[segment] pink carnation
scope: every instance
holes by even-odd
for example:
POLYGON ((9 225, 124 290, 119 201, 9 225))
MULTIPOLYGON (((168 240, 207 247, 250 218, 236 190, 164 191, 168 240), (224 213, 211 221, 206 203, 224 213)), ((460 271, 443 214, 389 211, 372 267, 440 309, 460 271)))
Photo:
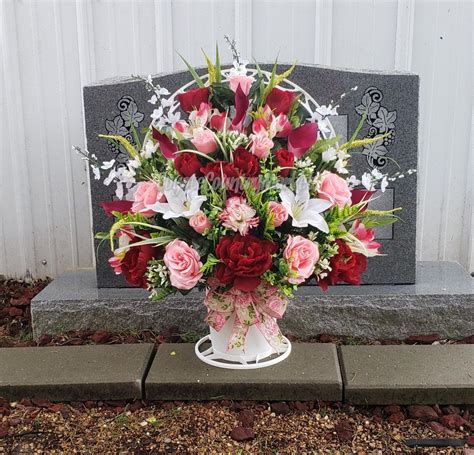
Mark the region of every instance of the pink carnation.
POLYGON ((310 240, 298 235, 299 236, 289 236, 283 255, 290 269, 288 281, 293 284, 299 284, 303 282, 312 275, 315 266, 319 259, 319 252, 318 245, 310 240))
POLYGON ((263 129, 259 129, 257 133, 251 135, 252 140, 251 151, 254 155, 261 159, 265 159, 268 155, 270 151, 274 144, 268 135, 267 131, 263 129))
POLYGON ((164 202, 165 200, 162 190, 155 182, 149 181, 138 183, 137 188, 134 194, 134 201, 131 209, 133 213, 139 213, 145 216, 153 216, 156 212, 149 208, 158 202, 164 202))
POLYGON ((288 218, 288 212, 286 208, 281 204, 277 202, 273 201, 269 203, 269 212, 274 215, 273 216, 274 226, 277 227, 281 226, 288 218))
POLYGON ((319 198, 327 200, 340 207, 344 207, 346 205, 351 205, 351 192, 345 180, 334 173, 324 171, 322 174, 321 184, 318 192, 319 198))
POLYGON ((189 223, 192 228, 201 235, 207 229, 211 228, 211 224, 208 218, 202 211, 198 211, 189 219, 189 223))
POLYGON ((203 265, 197 252, 185 242, 177 239, 167 245, 163 259, 165 264, 169 271, 171 284, 178 289, 189 290, 195 286, 202 276, 200 270, 203 265))
POLYGON ((258 226, 259 218, 255 216, 256 212, 252 207, 248 205, 243 197, 234 196, 226 200, 226 207, 219 217, 219 219, 223 222, 223 226, 241 234, 243 236, 247 235, 251 228, 258 226))

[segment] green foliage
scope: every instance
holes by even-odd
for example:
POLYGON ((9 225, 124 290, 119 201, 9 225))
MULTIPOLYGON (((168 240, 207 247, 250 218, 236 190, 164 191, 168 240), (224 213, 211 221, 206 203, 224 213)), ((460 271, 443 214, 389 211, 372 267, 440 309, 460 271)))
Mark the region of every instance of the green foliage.
POLYGON ((203 265, 200 270, 200 273, 206 274, 210 274, 214 268, 214 267, 221 261, 212 254, 209 254, 206 261, 203 265))
POLYGON ((167 297, 168 296, 175 293, 175 290, 171 288, 160 288, 162 289, 158 289, 154 290, 150 296, 150 300, 155 301, 160 301, 167 297))
POLYGON ((204 83, 195 70, 187 61, 182 55, 178 53, 178 54, 185 64, 187 66, 188 70, 192 76, 199 88, 200 87, 204 87, 204 83))
POLYGON ((107 139, 118 142, 126 151, 132 158, 139 158, 139 156, 138 152, 135 148, 125 137, 118 135, 109 135, 99 134, 98 137, 107 139))
POLYGON ((261 99, 262 105, 265 103, 267 97, 273 88, 277 87, 283 80, 290 76, 290 75, 296 66, 296 62, 286 71, 281 74, 276 74, 277 68, 277 59, 273 66, 269 81, 263 92, 262 101, 261 99))
POLYGON ((127 413, 122 413, 116 416, 114 420, 117 426, 122 427, 127 426, 129 423, 129 417, 125 414, 127 413))
POLYGON ((187 332, 179 335, 184 343, 195 343, 200 340, 200 339, 203 335, 204 334, 194 331, 189 331, 187 332))
POLYGON ((234 105, 235 95, 233 91, 229 87, 226 83, 218 82, 212 84, 210 88, 211 92, 210 99, 212 106, 216 108, 223 112, 229 111, 230 107, 234 105))
POLYGON ((220 59, 218 45, 216 42, 215 61, 215 72, 216 82, 219 83, 222 81, 222 75, 221 70, 220 59))
POLYGON ((347 229, 357 218, 364 224, 367 229, 394 223, 399 218, 393 213, 402 209, 396 208, 389 210, 362 210, 367 203, 366 200, 352 206, 347 205, 341 208, 337 205, 330 209, 326 217, 326 220, 329 226, 330 231, 336 238, 340 238, 346 236, 346 231, 339 228, 342 225, 346 225, 347 229))

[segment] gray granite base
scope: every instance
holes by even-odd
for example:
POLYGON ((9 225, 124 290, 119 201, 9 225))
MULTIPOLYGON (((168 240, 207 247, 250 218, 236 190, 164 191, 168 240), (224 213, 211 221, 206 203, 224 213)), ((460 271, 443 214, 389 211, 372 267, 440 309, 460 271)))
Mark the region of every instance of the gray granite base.
MULTIPOLYGON (((301 287, 280 324, 285 334, 293 334, 304 339, 323 333, 328 333, 373 339, 396 338, 401 339, 411 335, 437 333, 443 337, 456 338, 474 334, 474 280, 459 264, 447 262, 418 262, 417 267, 417 285, 390 285, 340 286, 332 287, 325 293, 315 286, 301 287)), ((63 333, 72 330, 93 330, 102 329, 113 331, 150 329, 160 331, 173 325, 178 326, 182 333, 193 331, 207 332, 207 327, 203 320, 206 313, 202 294, 193 292, 184 297, 170 297, 161 302, 150 302, 146 291, 139 289, 97 289, 94 269, 73 271, 55 280, 32 300, 31 307, 34 335, 63 333)))

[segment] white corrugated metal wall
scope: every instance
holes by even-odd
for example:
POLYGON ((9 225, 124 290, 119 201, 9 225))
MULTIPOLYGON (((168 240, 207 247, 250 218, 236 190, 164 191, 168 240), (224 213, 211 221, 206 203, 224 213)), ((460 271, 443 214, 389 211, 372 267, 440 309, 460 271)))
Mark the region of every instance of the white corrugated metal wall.
POLYGON ((67 269, 93 265, 87 179, 84 164, 71 153, 71 144, 84 144, 81 89, 85 83, 117 75, 146 74, 183 68, 175 49, 186 55, 194 65, 202 62, 200 46, 211 51, 218 40, 227 60, 231 57, 222 41, 224 33, 235 37, 244 56, 268 62, 279 52, 280 61, 294 61, 366 69, 400 69, 413 71, 421 75, 419 226, 418 255, 424 260, 457 260, 470 270, 474 268, 472 229, 472 73, 472 1, 350 0, 254 0, 167 0, 0 0, 0 197, 1 205, 0 242, 0 273, 9 276, 55 276, 67 269))

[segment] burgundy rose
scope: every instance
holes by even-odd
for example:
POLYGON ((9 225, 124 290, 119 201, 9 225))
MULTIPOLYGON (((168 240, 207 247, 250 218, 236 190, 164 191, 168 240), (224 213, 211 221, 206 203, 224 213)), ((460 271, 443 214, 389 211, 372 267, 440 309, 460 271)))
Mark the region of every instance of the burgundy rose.
POLYGON ((254 177, 260 175, 260 166, 257 158, 252 154, 242 147, 238 147, 234 153, 234 165, 244 176, 249 177, 254 177))
POLYGON ((186 112, 190 112, 199 108, 202 102, 207 103, 210 95, 208 87, 202 87, 185 92, 177 95, 178 100, 182 109, 186 112))
POLYGON ((275 87, 271 91, 267 97, 266 103, 272 110, 275 115, 283 114, 287 115, 289 111, 294 99, 296 96, 296 92, 285 90, 280 89, 275 87))
POLYGON ((190 177, 194 175, 198 176, 201 175, 200 168, 201 168, 201 164, 196 154, 192 153, 179 153, 174 162, 175 168, 182 177, 190 177))
POLYGON ((329 273, 328 276, 318 282, 318 283, 322 289, 327 290, 328 286, 337 284, 339 282, 345 282, 354 285, 359 285, 361 282, 361 275, 365 270, 367 266, 367 258, 363 255, 358 253, 354 253, 344 241, 338 239, 336 242, 338 246, 338 253, 330 259, 330 265, 332 269, 329 273))
POLYGON ((200 168, 202 173, 210 182, 215 182, 220 185, 222 182, 222 177, 224 177, 224 183, 226 190, 233 194, 238 194, 242 191, 240 181, 240 174, 239 170, 235 168, 234 164, 226 161, 219 161, 215 162, 211 162, 200 168))
MULTIPOLYGON (((158 253, 158 249, 150 244, 133 247, 131 242, 129 249, 120 264, 121 270, 127 282, 135 286, 146 288, 147 286, 146 274, 148 263, 151 259, 157 257, 158 253)), ((140 234, 145 237, 149 237, 148 233, 142 232, 140 234)), ((133 243, 135 243, 142 240, 137 238, 133 243)))
MULTIPOLYGON (((275 152, 275 159, 278 166, 282 167, 289 167, 289 168, 293 167, 295 156, 286 149, 282 148, 275 152)), ((283 177, 287 177, 290 173, 290 169, 282 169, 278 174, 283 177)))
POLYGON ((221 238, 216 248, 216 255, 221 261, 217 267, 215 276, 221 283, 234 286, 234 287, 243 291, 250 291, 256 288, 261 282, 260 276, 272 267, 272 254, 276 251, 276 246, 274 242, 266 240, 262 240, 252 235, 242 236, 238 234, 234 236, 225 236, 221 238))

